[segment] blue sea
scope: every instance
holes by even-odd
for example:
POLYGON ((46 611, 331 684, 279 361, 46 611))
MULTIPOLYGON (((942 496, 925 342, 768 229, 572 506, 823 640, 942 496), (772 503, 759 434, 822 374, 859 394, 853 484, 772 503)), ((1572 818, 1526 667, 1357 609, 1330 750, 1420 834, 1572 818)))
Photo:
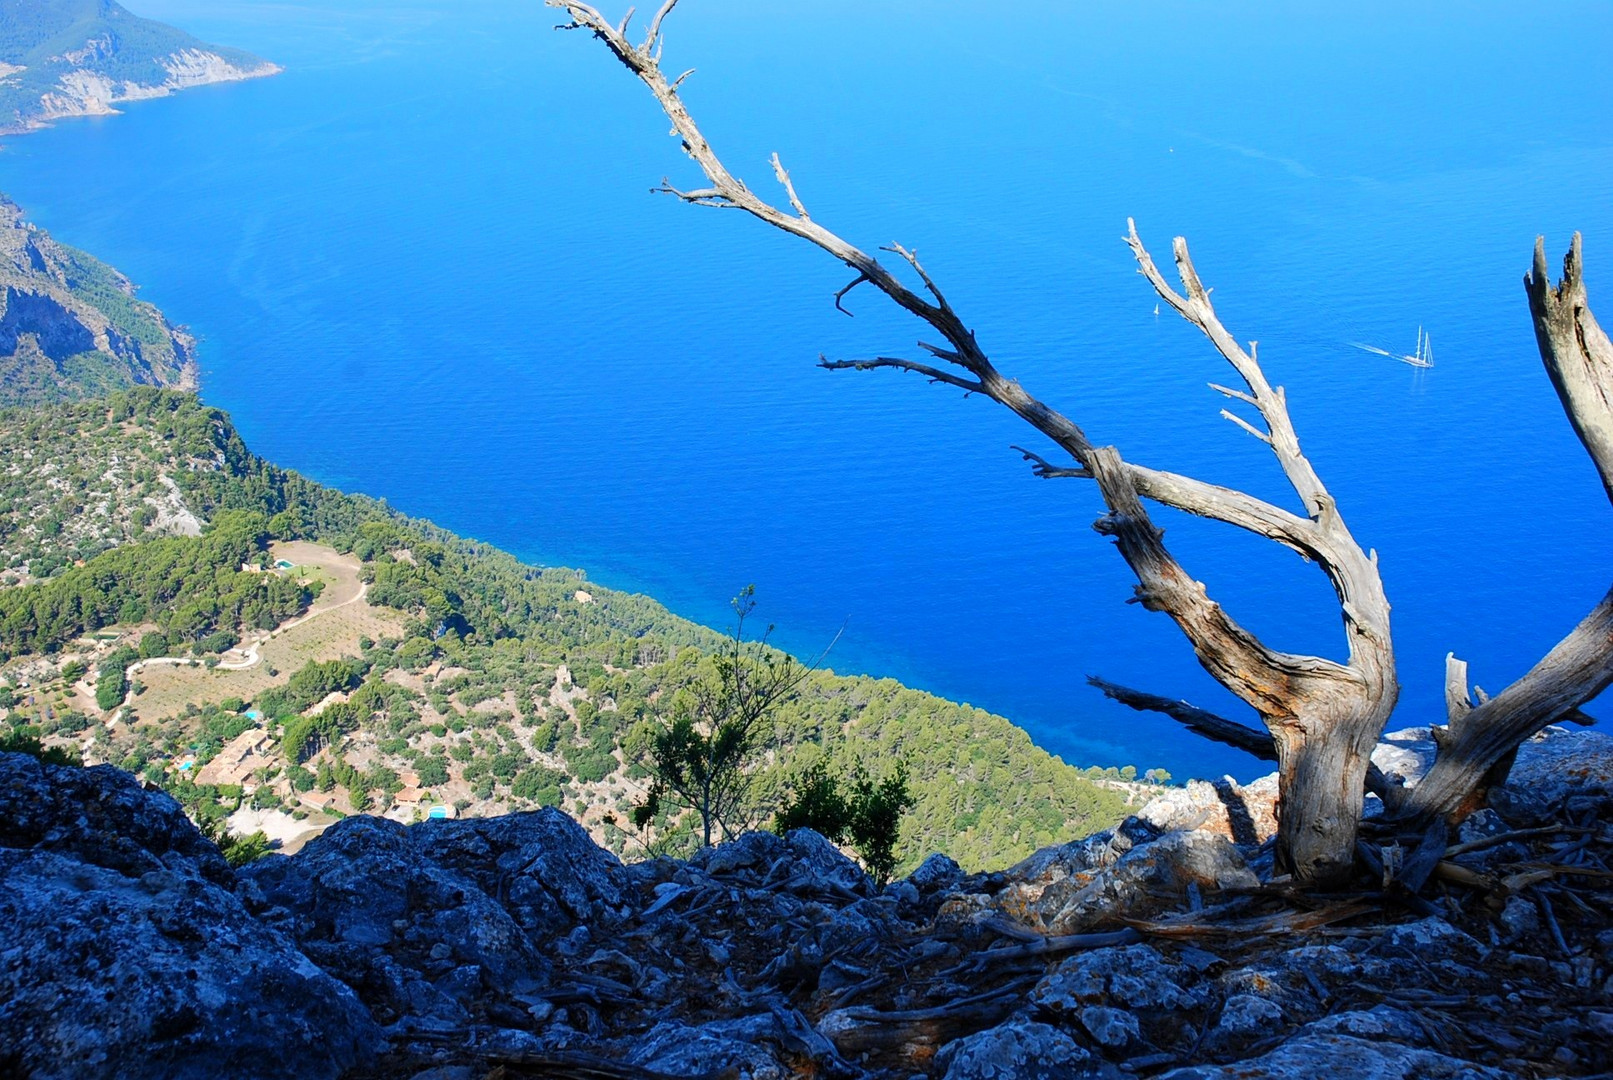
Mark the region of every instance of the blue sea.
MULTIPOLYGON (((556 15, 533 0, 128 0, 135 11, 280 62, 284 75, 142 103, 5 144, 0 184, 38 223, 117 266, 202 340, 205 400, 231 411, 252 447, 277 462, 542 562, 579 566, 602 584, 648 592, 689 618, 724 626, 729 596, 753 582, 778 643, 811 655, 845 627, 829 666, 887 676, 1007 715, 1068 761, 1250 777, 1263 766, 1090 691, 1088 672, 1248 717, 1205 675, 1168 619, 1126 603, 1134 581, 1092 523, 1101 506, 1084 481, 1035 481, 1010 444, 1040 444, 1001 408, 906 375, 818 371, 816 358, 912 354, 923 329, 863 287, 839 314, 830 298, 850 277, 828 256, 740 214, 688 207, 648 190, 662 179, 699 183, 646 93, 594 40, 552 30, 556 15)), ((1491 691, 1519 675, 1590 608, 1613 577, 1613 513, 1541 370, 1520 282, 1540 232, 1556 265, 1573 229, 1583 229, 1591 295, 1613 319, 1613 14, 1607 3, 1081 2, 685 0, 668 24, 665 66, 694 69, 685 96, 721 155, 760 192, 777 195, 766 157, 778 150, 815 219, 868 248, 897 241, 916 249, 1001 368, 1131 459, 1292 501, 1264 447, 1218 416, 1229 370, 1192 329, 1156 309, 1120 238, 1130 215, 1160 260, 1183 233, 1227 323, 1286 388, 1302 439, 1358 537, 1380 552, 1402 664, 1404 724, 1441 719, 1443 657, 1454 650, 1491 691), (1430 332, 1438 366, 1420 372, 1349 344, 1410 352, 1420 326, 1430 332)), ((1340 654, 1338 611, 1323 576, 1285 550, 1182 515, 1161 515, 1173 548, 1228 609, 1277 648, 1340 654)))

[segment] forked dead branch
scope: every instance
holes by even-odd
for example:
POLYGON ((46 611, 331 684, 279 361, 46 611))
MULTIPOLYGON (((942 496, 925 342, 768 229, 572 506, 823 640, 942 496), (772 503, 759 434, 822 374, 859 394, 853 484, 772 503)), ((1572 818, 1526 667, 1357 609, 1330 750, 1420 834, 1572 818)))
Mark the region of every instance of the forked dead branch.
MULTIPOLYGON (((1302 882, 1337 882, 1352 871, 1366 785, 1378 788, 1394 810, 1419 826, 1458 810, 1492 784, 1522 740, 1577 709, 1613 681, 1613 593, 1530 673, 1495 698, 1466 710, 1452 705, 1452 722, 1429 780, 1402 799, 1371 769, 1370 756, 1399 695, 1386 596, 1374 552, 1362 549, 1299 443, 1282 388, 1271 385, 1259 364, 1255 342, 1245 347, 1221 322, 1181 237, 1172 244, 1178 286, 1162 273, 1131 222, 1124 240, 1159 298, 1204 334, 1238 377, 1234 385, 1210 384, 1227 399, 1253 411, 1253 420, 1224 409, 1222 415, 1270 447, 1303 509, 1296 512, 1233 488, 1127 461, 1115 447, 1095 445, 1079 424, 1000 372, 914 252, 896 243, 886 247, 921 283, 911 288, 890 267, 813 219, 776 153, 769 161, 789 209, 771 204, 729 171, 700 131, 678 91, 689 71, 670 80, 662 70, 663 26, 679 0, 662 3, 639 43, 631 37, 632 12, 615 24, 586 2, 545 0, 572 18, 562 28, 589 31, 650 89, 708 186, 683 190, 664 180, 657 189, 694 205, 739 209, 821 248, 852 270, 854 279, 834 296, 837 308, 852 289, 869 284, 938 334, 939 342, 919 342, 927 358, 820 359, 828 370, 892 368, 986 397, 1013 411, 1061 450, 1064 461, 1023 449, 1038 476, 1094 480, 1108 511, 1094 527, 1113 540, 1137 579, 1135 602, 1170 616, 1189 640, 1202 667, 1257 713, 1265 732, 1174 700, 1094 680, 1105 694, 1133 707, 1165 712, 1205 735, 1278 761, 1281 787, 1279 863, 1302 882), (1238 527, 1291 548, 1324 571, 1337 597, 1347 643, 1345 661, 1272 650, 1230 616, 1172 555, 1147 510, 1148 501, 1238 527)), ((1576 238, 1560 289, 1549 287, 1541 247, 1529 291, 1543 356, 1566 410, 1613 494, 1613 350, 1586 308, 1576 238)))

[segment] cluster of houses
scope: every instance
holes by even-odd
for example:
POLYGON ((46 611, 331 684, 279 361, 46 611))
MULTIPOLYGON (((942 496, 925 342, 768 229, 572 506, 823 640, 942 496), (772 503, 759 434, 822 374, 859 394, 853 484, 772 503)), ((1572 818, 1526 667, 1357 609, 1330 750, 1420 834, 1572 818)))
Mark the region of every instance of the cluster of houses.
MULTIPOLYGON (((248 793, 254 790, 261 770, 282 764, 275 741, 264 728, 252 728, 235 737, 194 774, 194 782, 200 785, 223 786, 238 786, 248 793)), ((433 804, 428 792, 421 788, 419 774, 405 769, 398 776, 404 787, 392 796, 392 804, 384 816, 406 823, 425 817, 444 818, 455 816, 453 807, 433 804)), ((338 793, 312 790, 298 794, 300 805, 313 812, 338 809, 338 793)), ((182 759, 176 766, 183 770, 187 766, 182 759)))

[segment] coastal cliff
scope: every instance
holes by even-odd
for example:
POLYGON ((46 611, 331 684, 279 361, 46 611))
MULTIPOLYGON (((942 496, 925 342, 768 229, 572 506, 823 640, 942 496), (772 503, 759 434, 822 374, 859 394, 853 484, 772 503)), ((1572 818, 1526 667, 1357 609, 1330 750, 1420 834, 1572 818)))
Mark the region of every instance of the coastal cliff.
POLYGON ((164 24, 137 17, 112 0, 11 0, 0 9, 0 135, 25 133, 62 118, 112 114, 119 103, 165 96, 191 87, 270 76, 282 70, 275 65, 243 51, 208 44, 164 24))
POLYGON ((195 341, 188 333, 168 322, 157 308, 137 298, 134 287, 121 273, 80 251, 55 242, 48 234, 24 220, 21 209, 0 195, 0 407, 92 397, 138 384, 193 390, 196 383, 195 341))

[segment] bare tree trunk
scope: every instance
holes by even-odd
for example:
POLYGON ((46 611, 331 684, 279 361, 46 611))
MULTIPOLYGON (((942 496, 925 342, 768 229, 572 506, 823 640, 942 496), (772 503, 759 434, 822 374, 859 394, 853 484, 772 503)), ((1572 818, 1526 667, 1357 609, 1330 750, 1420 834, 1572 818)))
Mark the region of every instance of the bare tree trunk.
POLYGON ((1300 880, 1328 883, 1347 879, 1354 866, 1356 841, 1364 806, 1365 783, 1371 756, 1394 704, 1392 699, 1341 703, 1346 712, 1303 717, 1273 730, 1279 759, 1278 851, 1281 865, 1300 880))

